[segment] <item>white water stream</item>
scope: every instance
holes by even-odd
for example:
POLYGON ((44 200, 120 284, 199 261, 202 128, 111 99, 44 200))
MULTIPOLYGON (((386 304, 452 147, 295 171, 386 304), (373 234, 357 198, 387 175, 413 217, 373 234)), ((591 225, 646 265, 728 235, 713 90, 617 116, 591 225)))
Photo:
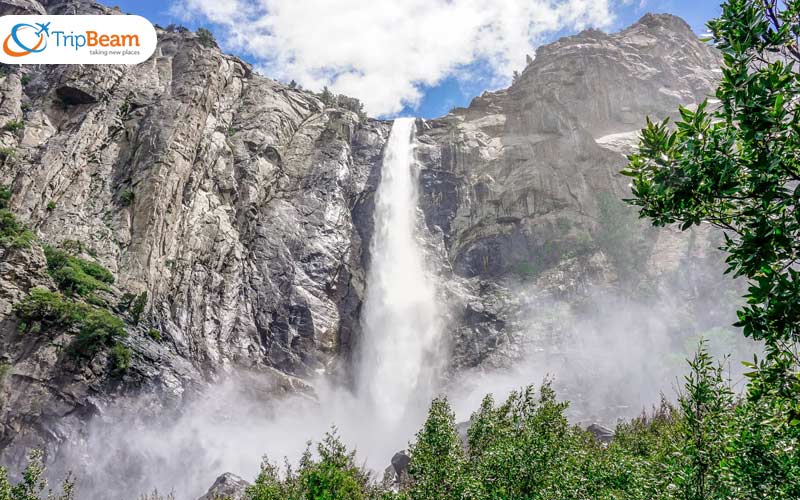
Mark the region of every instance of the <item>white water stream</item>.
POLYGON ((426 271, 424 255, 417 232, 418 218, 417 170, 414 159, 413 118, 395 119, 385 151, 381 181, 375 196, 374 229, 370 250, 371 260, 368 271, 366 296, 361 320, 363 333, 357 377, 358 396, 370 405, 377 418, 390 424, 427 405, 432 395, 439 357, 437 350, 439 327, 434 283, 426 271))

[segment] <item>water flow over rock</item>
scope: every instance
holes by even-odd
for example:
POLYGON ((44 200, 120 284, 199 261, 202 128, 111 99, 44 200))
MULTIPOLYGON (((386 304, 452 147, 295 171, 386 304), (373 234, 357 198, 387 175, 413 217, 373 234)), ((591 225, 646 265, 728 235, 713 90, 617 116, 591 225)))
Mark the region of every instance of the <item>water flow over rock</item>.
POLYGON ((358 380, 360 395, 373 405, 376 416, 387 422, 396 421, 427 402, 432 391, 437 365, 438 320, 434 285, 424 266, 424 254, 417 236, 418 217, 417 172, 414 162, 413 127, 415 121, 409 117, 395 120, 385 151, 381 181, 377 191, 374 215, 374 233, 370 249, 371 260, 367 281, 367 293, 361 320, 364 334, 362 345, 358 380))

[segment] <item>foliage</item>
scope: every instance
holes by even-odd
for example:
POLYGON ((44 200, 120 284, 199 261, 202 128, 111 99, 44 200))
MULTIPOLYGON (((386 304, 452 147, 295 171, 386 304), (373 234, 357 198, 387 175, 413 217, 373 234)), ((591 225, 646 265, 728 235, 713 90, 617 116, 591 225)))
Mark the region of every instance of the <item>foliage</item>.
POLYGON ((0 209, 0 247, 16 249, 29 247, 31 243, 35 238, 34 234, 23 224, 18 221, 13 213, 6 209, 0 209))
POLYGON ((9 187, 5 185, 0 185, 0 246, 7 248, 27 248, 35 238, 34 234, 23 224, 18 221, 13 213, 8 209, 12 193, 9 187))
POLYGON ((130 206, 133 202, 135 198, 135 195, 133 191, 129 189, 125 189, 120 196, 120 200, 123 206, 130 206))
POLYGON ((57 284, 58 288, 68 296, 78 295, 85 298, 98 290, 109 290, 108 285, 114 283, 114 276, 109 270, 97 263, 88 261, 72 255, 68 251, 45 245, 44 250, 47 262, 48 272, 57 284))
POLYGON ((0 147, 0 161, 3 161, 7 159, 12 158, 15 156, 15 149, 11 147, 0 147))
POLYGON ((53 211, 56 207, 56 203, 52 200, 48 202, 46 206, 47 211, 53 211))
POLYGON ((423 498, 432 500, 441 499, 462 498, 466 485, 464 473, 465 461, 464 451, 455 426, 454 415, 446 399, 438 398, 432 402, 428 417, 423 427, 417 435, 416 443, 410 448, 409 474, 414 483, 409 492, 412 498, 423 498))
POLYGON ((350 97, 345 95, 339 94, 336 99, 336 104, 340 107, 356 113, 361 121, 365 121, 367 117, 363 104, 358 98, 350 97))
MULTIPOLYGON (((23 332, 39 331, 43 328, 57 327, 62 328, 78 327, 78 334, 70 347, 70 352, 79 357, 92 358, 100 349, 115 346, 119 339, 127 335, 123 321, 105 309, 92 307, 84 303, 73 300, 59 293, 37 287, 30 290, 29 295, 15 305, 14 312, 20 320, 23 332)), ((112 361, 124 361, 124 357, 114 358, 122 352, 112 353, 112 361)))
MULTIPOLYGON (((426 499, 500 500, 511 499, 563 500, 570 499, 624 500, 789 500, 800 498, 800 461, 797 438, 764 423, 783 416, 761 398, 758 404, 735 397, 723 375, 722 365, 714 364, 703 342, 693 359, 676 407, 664 401, 650 413, 618 425, 610 444, 599 443, 590 433, 569 424, 564 414, 568 404, 559 401, 547 380, 537 391, 532 386, 513 393, 499 406, 488 395, 471 419, 465 448, 456 430, 454 416, 445 398, 433 400, 428 418, 410 448, 409 478, 396 492, 376 486, 356 463, 355 453, 348 450, 334 431, 327 433, 313 455, 309 447, 295 471, 287 464, 283 473, 265 457, 258 477, 246 491, 245 500, 426 499)), ((112 349, 112 358, 124 348, 119 342, 112 349)), ((128 353, 120 356, 130 363, 128 353)))
POLYGON ((323 104, 327 107, 336 106, 336 98, 334 94, 329 90, 327 86, 325 86, 322 91, 319 95, 319 97, 323 104))
POLYGON ((206 28, 201 27, 197 29, 198 40, 203 47, 212 48, 217 47, 217 43, 212 33, 206 28))
POLYGON ((318 459, 313 458, 311 451, 307 449, 300 461, 299 469, 295 474, 287 464, 284 480, 280 479, 278 469, 265 458, 262 463, 261 470, 254 484, 246 489, 245 500, 336 500, 340 499, 357 500, 375 498, 376 493, 370 484, 368 474, 355 465, 355 452, 349 452, 338 436, 335 429, 326 434, 317 447, 318 459))
POLYGON ((68 299, 59 293, 50 291, 44 288, 36 287, 31 289, 28 295, 14 306, 15 315, 23 322, 23 330, 28 332, 32 329, 39 330, 41 326, 52 327, 68 327, 83 321, 88 313, 89 307, 84 304, 78 303, 68 299))
MULTIPOLYGON (((70 347, 71 352, 78 357, 91 358, 103 348, 116 346, 119 339, 127 335, 123 321, 106 310, 90 308, 81 321, 79 332, 77 336, 70 347)), ((125 360, 122 358, 116 359, 116 354, 112 354, 112 362, 125 360)), ((130 357, 128 354, 128 362, 130 357)))
POLYGON ((117 305, 117 310, 121 312, 127 311, 132 307, 133 302, 136 298, 135 294, 129 292, 125 292, 119 301, 117 305))
POLYGON ((337 95, 332 92, 326 85, 320 93, 316 95, 326 107, 339 107, 356 113, 361 121, 365 121, 367 117, 363 104, 359 99, 341 94, 337 95))
POLYGON ((23 75, 20 79, 21 85, 26 86, 31 80, 31 76, 27 75, 23 75))
POLYGON ((413 482, 408 491, 411 498, 506 499, 511 498, 561 499, 574 498, 647 500, 774 499, 800 498, 798 439, 764 424, 771 410, 736 398, 723 374, 722 365, 714 364, 703 341, 693 360, 676 408, 664 401, 652 413, 618 425, 611 443, 605 447, 585 431, 569 425, 564 415, 567 404, 558 402, 548 381, 537 392, 531 387, 512 393, 500 407, 488 396, 469 422, 467 454, 462 451, 446 399, 434 400, 429 417, 412 448, 409 472, 413 482))
POLYGON ((765 342, 765 358, 749 363, 748 401, 737 410, 738 433, 733 445, 743 452, 726 459, 727 474, 736 480, 731 492, 739 498, 791 498, 789 491, 796 495, 796 480, 780 483, 797 465, 797 446, 800 435, 800 357, 797 350, 800 337, 800 214, 797 210, 800 199, 800 89, 798 35, 800 31, 800 1, 790 0, 780 6, 774 0, 729 0, 722 5, 722 15, 708 25, 723 56, 722 78, 715 94, 719 103, 711 109, 706 101, 695 110, 680 108, 680 119, 672 128, 668 122, 646 123, 638 150, 623 173, 633 178, 633 202, 657 227, 678 222, 684 230, 694 225, 709 223, 725 231, 728 273, 748 279, 747 304, 738 311, 738 324, 745 336, 765 342), (771 456, 764 450, 781 443, 771 456))
POLYGON ((162 338, 161 332, 157 329, 153 328, 150 328, 147 333, 150 338, 156 342, 161 342, 162 338))
POLYGON ((252 486, 247 488, 245 495, 246 500, 290 500, 302 498, 296 488, 296 478, 290 477, 285 481, 280 480, 278 468, 265 458, 262 462, 260 472, 252 486))
POLYGON ((132 304, 131 309, 131 315, 132 321, 134 325, 138 325, 147 303, 147 292, 141 292, 135 299, 132 304))
POLYGON ((680 497, 689 500, 700 500, 708 498, 724 498, 724 483, 721 479, 721 464, 727 453, 726 444, 732 418, 734 397, 723 377, 722 365, 714 366, 704 341, 693 359, 689 362, 690 372, 685 378, 685 391, 679 399, 683 417, 679 426, 683 438, 679 448, 680 468, 675 481, 680 497))
POLYGON ((10 132, 16 132, 22 130, 25 126, 23 120, 11 120, 6 122, 2 128, 2 130, 10 132))
POLYGON ((354 500, 360 500, 368 497, 368 475, 355 466, 355 452, 348 452, 344 444, 340 441, 335 429, 325 435, 322 441, 318 444, 317 449, 319 460, 312 459, 308 451, 301 461, 297 481, 305 497, 323 500, 336 500, 342 498, 354 500))
POLYGON ((117 341, 110 350, 109 353, 112 364, 115 371, 120 372, 126 371, 130 367, 132 355, 132 351, 128 347, 117 341))
POLYGON ((61 494, 56 496, 52 490, 48 488, 48 484, 45 474, 46 470, 43 463, 43 453, 39 450, 34 450, 29 453, 27 466, 23 471, 21 480, 13 486, 9 480, 6 468, 0 467, 0 500, 74 500, 74 484, 70 475, 65 478, 61 485, 61 494))
POLYGON ((795 265, 800 247, 800 218, 795 210, 800 197, 800 163, 796 160, 800 147, 800 117, 797 98, 800 93, 800 75, 794 69, 795 61, 769 60, 768 53, 785 51, 791 56, 792 32, 800 29, 800 22, 790 13, 798 4, 780 14, 784 22, 773 25, 762 1, 729 0, 723 7, 722 16, 709 25, 724 56, 723 78, 715 95, 721 104, 712 112, 704 102, 696 111, 680 108, 681 119, 672 130, 667 122, 649 123, 643 131, 638 153, 632 155, 625 174, 633 178, 633 203, 641 207, 641 213, 659 226, 679 222, 684 229, 705 222, 726 229, 725 249, 728 253, 729 272, 749 278, 752 284, 747 295, 748 305, 738 313, 745 335, 767 342, 771 358, 783 352, 787 342, 795 342, 800 334, 800 282, 795 265))

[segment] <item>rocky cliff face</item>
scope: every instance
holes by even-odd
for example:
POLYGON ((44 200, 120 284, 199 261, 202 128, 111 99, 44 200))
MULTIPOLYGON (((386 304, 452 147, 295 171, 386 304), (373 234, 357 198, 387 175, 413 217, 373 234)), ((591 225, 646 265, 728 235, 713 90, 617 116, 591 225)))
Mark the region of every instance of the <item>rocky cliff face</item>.
MULTIPOLYGON (((18 459, 22 447, 39 444, 46 439, 69 440, 77 422, 100 410, 109 400, 144 391, 177 403, 190 385, 207 381, 235 367, 268 372, 290 391, 304 386, 299 379, 327 369, 349 346, 356 327, 363 284, 361 235, 353 222, 378 170, 382 145, 388 132, 386 123, 360 121, 353 112, 325 108, 317 98, 253 73, 249 65, 200 43, 194 34, 160 31, 157 54, 140 66, 9 67, 0 82, 0 122, 24 120, 24 130, 1 133, 0 144, 14 153, 3 162, 0 181, 13 187, 12 210, 48 244, 57 246, 68 240, 81 242, 89 256, 115 273, 115 295, 147 292, 146 321, 127 339, 134 351, 133 366, 124 377, 109 377, 101 358, 90 367, 70 367, 61 362, 61 338, 29 338, 17 333, 11 307, 34 285, 50 286, 40 247, 3 252, 2 357, 11 367, 5 381, 0 433, 0 456, 18 459), (161 331, 160 343, 144 335, 146 327, 161 331)), ((105 11, 89 2, 3 3, 0 14, 20 11, 60 13, 105 11)))
MULTIPOLYGON (((79 440, 86 420, 111 410, 158 413, 177 408, 200 387, 236 372, 258 373, 265 393, 311 391, 305 381, 320 372, 345 375, 357 339, 371 221, 372 194, 380 176, 381 154, 391 123, 361 119, 353 112, 324 106, 317 97, 257 74, 245 63, 203 43, 192 33, 159 29, 157 53, 139 66, 57 66, 5 68, 0 81, 0 123, 23 121, 24 129, 0 132, 0 146, 9 152, 0 167, 0 183, 12 186, 11 210, 39 236, 29 248, 0 250, 0 361, 7 366, 0 390, 0 463, 19 463, 26 448, 45 445, 51 457, 58 453, 59 443, 79 440), (108 301, 116 303, 126 294, 148 294, 143 318, 137 325, 126 316, 131 365, 123 374, 111 369, 105 352, 82 364, 71 359, 65 349, 74 330, 53 328, 35 335, 20 332, 13 308, 35 285, 53 289, 41 246, 80 242, 78 255, 109 268, 116 278, 108 301), (151 328, 160 331, 160 340, 146 334, 151 328)), ((704 257, 713 243, 705 238, 690 241, 667 231, 650 234, 636 227, 615 241, 608 199, 625 195, 625 183, 617 173, 645 115, 661 117, 704 98, 713 89, 719 58, 679 19, 669 16, 646 16, 636 25, 613 35, 591 30, 544 47, 509 89, 487 93, 441 119, 418 123, 421 199, 427 241, 441 279, 443 304, 448 304, 453 369, 504 364, 520 352, 518 338, 530 330, 519 285, 575 304, 592 286, 613 287, 628 279, 627 247, 643 247, 650 281, 680 270, 688 257, 704 257)), ((0 13, 114 13, 84 0, 0 0, 0 13)))
MULTIPOLYGON (((635 288, 643 283, 655 289, 702 261, 717 259, 715 240, 706 233, 689 239, 671 230, 655 232, 636 222, 634 212, 615 201, 630 196, 626 179, 619 174, 647 116, 658 120, 676 113, 679 105, 690 106, 711 96, 719 71, 720 58, 713 48, 700 42, 685 21, 670 15, 647 15, 634 25, 614 35, 591 29, 542 47, 510 88, 477 96, 467 109, 455 109, 446 117, 419 124, 422 201, 427 226, 444 241, 452 295, 463 320, 454 332, 455 365, 470 366, 490 362, 498 350, 502 359, 518 354, 515 338, 535 332, 551 335, 563 328, 563 317, 545 325, 538 315, 532 324, 526 313, 544 299, 576 304, 596 289, 635 288)), ((696 302, 700 288, 693 283, 683 289, 696 302)))

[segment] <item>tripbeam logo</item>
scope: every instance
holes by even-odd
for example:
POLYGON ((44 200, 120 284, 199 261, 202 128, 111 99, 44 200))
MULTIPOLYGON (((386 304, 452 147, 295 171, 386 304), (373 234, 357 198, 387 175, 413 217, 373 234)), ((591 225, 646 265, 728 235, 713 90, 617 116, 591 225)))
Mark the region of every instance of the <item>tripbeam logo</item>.
POLYGON ((143 17, 128 15, 113 15, 77 16, 0 16, 0 38, 2 42, 1 62, 9 64, 136 64, 147 60, 156 49, 157 39, 153 25, 143 17))

